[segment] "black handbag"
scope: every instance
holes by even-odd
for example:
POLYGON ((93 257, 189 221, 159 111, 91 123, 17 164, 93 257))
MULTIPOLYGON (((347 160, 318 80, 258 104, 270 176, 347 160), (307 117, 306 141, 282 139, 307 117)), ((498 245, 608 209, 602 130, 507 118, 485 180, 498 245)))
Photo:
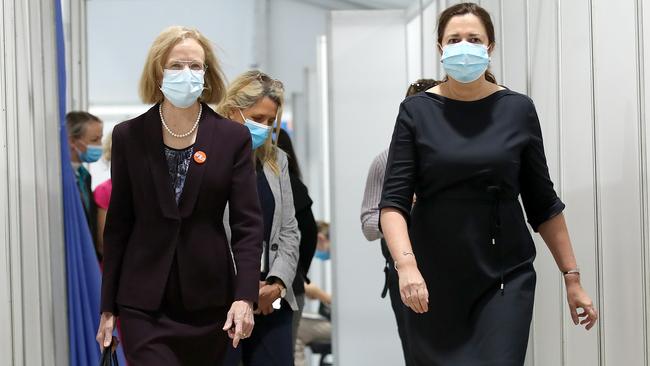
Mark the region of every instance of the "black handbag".
POLYGON ((318 313, 322 316, 329 321, 331 321, 331 306, 326 304, 325 303, 321 301, 319 305, 318 313))
POLYGON ((102 354, 100 361, 100 366, 119 366, 118 361, 116 350, 117 348, 117 339, 113 336, 112 341, 110 346, 105 348, 102 354))

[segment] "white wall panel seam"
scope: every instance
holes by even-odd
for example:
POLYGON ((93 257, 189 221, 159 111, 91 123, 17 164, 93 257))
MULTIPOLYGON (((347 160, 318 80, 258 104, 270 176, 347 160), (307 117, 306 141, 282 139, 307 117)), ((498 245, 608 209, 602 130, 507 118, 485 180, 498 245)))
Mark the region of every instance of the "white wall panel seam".
POLYGON ((526 42, 525 46, 526 60, 526 95, 530 96, 531 90, 532 77, 531 72, 532 69, 530 53, 530 13, 529 0, 525 0, 525 36, 526 42))
POLYGON ((598 143, 597 120, 595 100, 595 78, 596 72, 595 67, 594 36, 593 38, 594 24, 594 17, 593 19, 594 7, 593 0, 589 0, 589 38, 590 56, 591 60, 590 65, 591 109, 592 115, 592 130, 593 168, 594 204, 595 210, 594 221, 596 244, 594 247, 596 262, 596 288, 597 292, 596 297, 597 308, 601 316, 597 323, 598 341, 598 366, 605 366, 605 328, 604 289, 602 283, 603 272, 602 249, 602 215, 600 206, 601 198, 601 192, 599 184, 598 143))
POLYGON ((649 291, 648 286, 648 234, 648 214, 647 210, 648 199, 648 195, 646 163, 646 151, 647 147, 646 143, 645 126, 646 117, 645 100, 645 50, 643 40, 644 33, 643 12, 643 5, 642 0, 635 0, 636 25, 637 67, 638 76, 637 81, 639 114, 638 123, 638 140, 640 157, 639 161, 640 193, 641 200, 640 209, 640 217, 642 265, 643 317, 643 342, 644 346, 643 350, 644 364, 648 365, 649 357, 648 326, 650 306, 648 302, 649 291))
MULTIPOLYGON (((22 144, 19 125, 20 127, 24 121, 29 123, 33 118, 30 113, 30 105, 26 110, 21 108, 25 105, 21 101, 17 106, 19 117, 16 121, 16 136, 17 142, 15 147, 16 155, 16 165, 20 170, 15 171, 18 179, 17 189, 19 200, 18 212, 16 210, 17 230, 20 238, 18 242, 18 258, 21 262, 20 281, 20 288, 22 311, 29 314, 25 293, 26 273, 30 266, 25 262, 29 259, 24 254, 25 249, 24 242, 24 237, 22 229, 22 220, 25 213, 25 202, 22 187, 24 186, 23 177, 23 172, 28 170, 27 165, 23 166, 19 163, 21 152, 22 144)), ((23 67, 28 81, 24 83, 16 83, 17 88, 22 88, 27 98, 26 103, 31 104, 30 101, 32 94, 31 86, 34 82, 31 70, 31 63, 29 50, 31 45, 29 17, 30 11, 28 2, 21 2, 21 13, 22 17, 17 17, 17 25, 20 23, 20 28, 17 26, 17 31, 23 34, 24 42, 18 45, 22 50, 16 52, 16 56, 22 52, 25 60, 20 66, 17 61, 16 70, 17 74, 20 74, 19 68, 23 67)), ((28 354, 27 336, 29 333, 30 320, 28 316, 22 316, 23 355, 25 364, 29 363, 28 354)), ((22 94, 17 91, 17 96, 22 94)))
POLYGON ((40 150, 36 148, 39 144, 58 146, 58 139, 50 137, 58 135, 50 133, 50 125, 59 126, 58 119, 51 119, 51 115, 58 116, 58 113, 50 113, 58 100, 58 93, 51 93, 58 90, 56 83, 56 51, 55 40, 56 32, 50 31, 56 27, 53 2, 41 2, 39 7, 38 18, 40 26, 37 34, 39 38, 39 49, 42 55, 39 70, 41 80, 40 95, 42 99, 40 106, 40 114, 37 121, 41 121, 41 127, 38 131, 38 138, 35 142, 36 166, 41 173, 38 177, 39 187, 48 187, 37 191, 36 201, 37 205, 35 214, 39 221, 39 228, 38 235, 43 237, 45 245, 40 246, 37 253, 38 279, 42 290, 39 296, 40 319, 41 335, 41 363, 46 364, 57 364, 56 357, 55 343, 58 335, 54 323, 54 317, 62 314, 56 314, 56 302, 66 298, 53 296, 52 280, 58 279, 52 269, 52 248, 55 242, 54 238, 60 238, 58 229, 62 228, 62 221, 55 221, 56 227, 51 226, 52 222, 49 213, 57 207, 57 197, 61 197, 62 193, 59 183, 50 184, 50 166, 60 165, 59 154, 50 154, 46 149, 40 150), (51 138, 52 144, 44 143, 51 138))
MULTIPOLYGON (((558 171, 557 183, 559 196, 563 199, 564 188, 563 169, 563 143, 562 124, 563 120, 562 107, 562 43, 561 39, 562 29, 560 6, 560 0, 555 0, 556 22, 556 51, 557 79, 556 86, 557 90, 556 94, 557 100, 557 137, 558 141, 557 146, 558 150, 557 157, 558 171)), ((557 273, 559 293, 560 335, 560 357, 562 366, 566 365, 567 359, 567 353, 566 346, 567 342, 566 325, 564 321, 566 314, 566 308, 564 305, 564 283, 562 274, 557 273)))
POLYGON ((81 62, 82 69, 81 70, 81 90, 80 94, 81 98, 81 103, 79 107, 82 110, 88 110, 89 106, 89 88, 88 84, 89 74, 88 66, 89 62, 88 52, 87 9, 87 0, 81 0, 81 10, 80 19, 82 28, 80 29, 81 39, 81 46, 82 48, 81 53, 82 57, 81 62))
POLYGON ((28 69, 33 78, 32 83, 27 84, 30 91, 29 121, 31 127, 30 136, 31 144, 30 148, 32 157, 30 169, 34 179, 34 184, 32 188, 33 202, 27 213, 32 217, 36 227, 33 231, 35 242, 27 244, 33 246, 35 257, 27 259, 31 262, 28 267, 32 272, 27 280, 36 282, 37 291, 33 294, 36 298, 35 304, 36 308, 33 314, 37 319, 32 321, 32 326, 35 326, 38 334, 38 352, 32 351, 40 364, 51 364, 51 362, 45 362, 45 337, 43 325, 44 314, 43 295, 47 288, 43 287, 45 282, 40 281, 42 269, 41 260, 41 250, 46 248, 50 241, 45 237, 40 236, 43 223, 39 216, 39 204, 44 205, 47 211, 47 200, 39 200, 39 175, 38 164, 41 160, 37 152, 38 140, 36 133, 42 133, 43 128, 37 128, 37 121, 45 123, 43 108, 46 98, 44 84, 43 62, 44 57, 41 34, 37 31, 43 27, 42 10, 42 2, 33 2, 33 9, 29 8, 31 2, 26 2, 29 42, 27 50, 29 63, 28 69), (32 47, 36 48, 39 52, 33 52, 32 47), (36 100, 38 94, 41 99, 40 101, 36 100))
POLYGON ((334 112, 332 103, 329 102, 333 100, 332 81, 333 69, 332 38, 323 37, 325 54, 323 65, 323 70, 327 84, 323 86, 322 94, 323 96, 323 121, 324 125, 322 130, 323 134, 322 138, 323 154, 324 158, 323 165, 323 181, 325 189, 323 198, 325 202, 324 207, 324 221, 331 222, 332 203, 335 191, 331 190, 331 184, 334 179, 332 175, 333 169, 332 164, 334 151, 330 147, 330 136, 332 136, 333 128, 332 117, 334 112))
POLYGON ((42 271, 41 281, 47 284, 46 298, 49 306, 49 310, 46 329, 50 332, 50 338, 45 339, 49 348, 45 351, 51 355, 47 362, 54 365, 69 365, 69 358, 67 300, 67 290, 65 260, 65 242, 63 213, 61 156, 59 136, 60 128, 59 94, 58 83, 58 69, 59 65, 57 52, 58 46, 56 40, 57 34, 51 30, 56 28, 56 6, 54 2, 45 2, 45 9, 41 15, 45 25, 41 29, 42 49, 44 57, 43 70, 44 80, 48 80, 43 89, 44 106, 45 110, 43 139, 53 141, 49 144, 49 149, 42 153, 46 158, 42 166, 45 173, 44 183, 47 189, 42 191, 43 195, 42 201, 47 202, 47 210, 41 214, 43 221, 48 244, 42 257, 44 265, 47 269, 42 271))
MULTIPOLYGON (((20 260, 20 272, 19 272, 21 311, 23 315, 21 319, 22 329, 22 352, 23 362, 27 365, 29 361, 28 356, 28 343, 27 336, 29 332, 29 318, 25 313, 29 314, 28 309, 26 307, 27 303, 25 294, 26 272, 29 269, 25 262, 29 259, 24 254, 25 249, 24 242, 24 237, 22 229, 22 220, 25 213, 25 201, 22 188, 23 186, 23 171, 28 170, 20 164, 21 149, 20 126, 26 118, 28 122, 34 118, 30 113, 30 106, 25 110, 21 108, 24 104, 20 102, 16 104, 18 117, 15 122, 15 126, 16 130, 15 135, 16 140, 15 151, 16 181, 17 185, 16 189, 18 202, 16 209, 16 230, 18 238, 17 255, 16 260, 20 260)), ((21 2, 18 9, 22 17, 16 16, 17 21, 16 26, 17 33, 22 33, 23 37, 23 43, 16 45, 22 49, 17 49, 16 58, 21 53, 26 60, 20 65, 16 59, 16 72, 18 76, 21 67, 26 71, 31 71, 30 67, 31 63, 29 50, 31 45, 28 2, 21 2)), ((30 104, 30 98, 32 91, 30 87, 33 82, 33 76, 31 72, 26 72, 29 81, 22 83, 16 82, 16 96, 28 96, 27 103, 30 104)))
POLYGON ((7 342, 2 345, 4 355, 0 359, 8 364, 14 364, 13 351, 13 318, 11 304, 11 276, 10 235, 9 184, 8 157, 8 112, 6 107, 8 102, 8 90, 6 80, 7 71, 6 58, 3 56, 8 54, 5 48, 5 26, 12 23, 7 19, 9 12, 5 10, 5 5, 4 1, 0 1, 0 16, 3 20, 0 26, 0 54, 3 58, 0 62, 0 87, 2 90, 0 104, 2 108, 0 112, 5 122, 1 125, 2 133, 0 133, 0 152, 5 152, 2 156, 3 161, 0 167, 3 167, 2 174, 4 184, 0 198, 3 198, 0 216, 3 228, 2 235, 3 251, 2 256, 4 260, 3 272, 6 276, 2 279, 6 287, 5 291, 6 299, 2 298, 3 302, 0 305, 0 312, 2 312, 2 318, 7 320, 8 324, 3 329, 3 340, 7 342))
MULTIPOLYGON (((331 183, 335 180, 333 165, 333 159, 334 149, 330 149, 328 137, 333 132, 331 120, 334 110, 332 102, 333 92, 332 90, 334 86, 332 82, 334 72, 333 59, 334 12, 328 12, 326 26, 327 24, 326 36, 322 37, 319 46, 322 69, 321 70, 322 78, 326 85, 321 85, 322 132, 323 162, 323 188, 323 198, 325 202, 323 206, 324 220, 334 227, 335 223, 334 218, 330 210, 337 193, 331 183), (324 48, 321 42, 325 43, 324 48)), ((335 308, 332 314, 332 350, 335 364, 340 364, 340 360, 341 352, 339 344, 341 338, 340 334, 339 319, 341 316, 335 308)), ((339 293, 337 270, 338 264, 332 265, 332 288, 334 297, 339 293)), ((332 255, 336 258, 336 249, 334 248, 332 255)))
MULTIPOLYGON (((409 80, 409 48, 405 46, 403 50, 405 58, 406 63, 406 67, 404 68, 405 78, 409 84, 414 81, 409 80)), ((403 31, 404 39, 404 44, 407 45, 409 44, 408 29, 408 21, 406 15, 406 11, 404 11, 404 26, 403 24, 404 32, 403 31)), ((420 22, 420 31, 418 35, 420 38, 420 44, 422 44, 422 29, 424 23, 420 22)), ((420 62, 419 78, 422 78, 422 69, 423 67, 422 62, 420 62)), ((420 55, 422 55, 422 46, 421 48, 420 55)))
POLYGON ((505 74, 506 62, 505 54, 504 27, 504 17, 503 4, 503 0, 499 0, 499 37, 501 40, 501 44, 497 46, 499 46, 500 57, 501 67, 501 81, 502 85, 507 85, 505 78, 506 72, 505 74))
POLYGON ((14 213, 20 213, 20 199, 19 190, 20 184, 19 167, 17 163, 18 139, 18 122, 20 118, 18 106, 19 89, 20 85, 16 82, 17 74, 18 56, 17 41, 19 37, 18 28, 21 21, 16 0, 13 0, 9 14, 13 15, 12 20, 8 22, 11 26, 11 33, 5 38, 5 42, 11 45, 11 49, 4 55, 11 55, 7 60, 11 62, 10 67, 12 77, 6 80, 12 93, 11 103, 7 105, 7 109, 13 111, 12 116, 6 120, 9 127, 7 139, 9 180, 8 186, 9 190, 9 212, 14 214, 10 216, 10 223, 9 234, 11 270, 10 276, 11 288, 12 334, 14 341, 14 364, 24 364, 24 322, 22 289, 20 285, 22 266, 20 260, 21 256, 15 252, 20 252, 20 227, 17 223, 19 216, 14 213))
MULTIPOLYGON (((425 5, 423 0, 419 0, 419 2, 420 34, 420 78, 424 78, 424 13, 425 5)), ((405 50, 408 54, 408 48, 405 48, 405 50)), ((406 37, 408 37, 407 31, 405 33, 406 37)), ((408 24, 408 20, 405 23, 406 26, 408 24)), ((407 66, 408 64, 408 57, 407 59, 407 66)), ((408 45, 408 42, 404 44, 408 45)), ((409 81, 408 78, 407 76, 407 81, 409 81)))

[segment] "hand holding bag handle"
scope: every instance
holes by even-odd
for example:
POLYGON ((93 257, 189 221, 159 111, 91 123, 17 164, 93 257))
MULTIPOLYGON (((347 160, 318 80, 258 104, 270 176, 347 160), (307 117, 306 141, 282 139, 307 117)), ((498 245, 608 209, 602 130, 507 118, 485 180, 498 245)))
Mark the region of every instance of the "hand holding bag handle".
POLYGON ((118 361, 116 350, 117 348, 118 340, 113 336, 110 346, 105 348, 102 354, 100 361, 100 366, 119 366, 118 361))

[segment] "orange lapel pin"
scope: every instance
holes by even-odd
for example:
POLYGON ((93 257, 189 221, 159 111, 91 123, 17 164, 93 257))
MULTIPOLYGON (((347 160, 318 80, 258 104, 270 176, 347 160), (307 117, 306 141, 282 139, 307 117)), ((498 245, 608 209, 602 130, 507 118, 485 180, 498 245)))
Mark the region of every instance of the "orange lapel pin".
POLYGON ((202 151, 196 151, 193 156, 194 161, 198 164, 203 164, 207 159, 207 155, 202 151))

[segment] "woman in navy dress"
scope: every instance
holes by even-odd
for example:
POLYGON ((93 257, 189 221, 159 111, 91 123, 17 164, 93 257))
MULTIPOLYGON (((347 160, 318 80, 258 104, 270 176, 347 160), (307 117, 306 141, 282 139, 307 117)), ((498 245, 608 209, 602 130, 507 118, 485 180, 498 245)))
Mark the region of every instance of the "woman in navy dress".
POLYGON ((562 212, 565 206, 556 194, 549 176, 539 123, 534 105, 528 97, 499 86, 487 69, 494 44, 494 29, 488 13, 476 4, 464 3, 447 8, 439 18, 438 40, 442 63, 448 75, 445 81, 427 91, 405 99, 400 108, 390 148, 381 203, 381 226, 398 271, 402 301, 409 307, 406 323, 414 364, 424 366, 453 365, 512 366, 524 363, 533 308, 536 276, 533 264, 536 251, 517 197, 521 195, 528 221, 534 231, 541 234, 564 275, 568 303, 574 323, 593 327, 598 317, 591 300, 580 284, 580 277, 562 212), (418 198, 412 208, 414 192, 418 198))

